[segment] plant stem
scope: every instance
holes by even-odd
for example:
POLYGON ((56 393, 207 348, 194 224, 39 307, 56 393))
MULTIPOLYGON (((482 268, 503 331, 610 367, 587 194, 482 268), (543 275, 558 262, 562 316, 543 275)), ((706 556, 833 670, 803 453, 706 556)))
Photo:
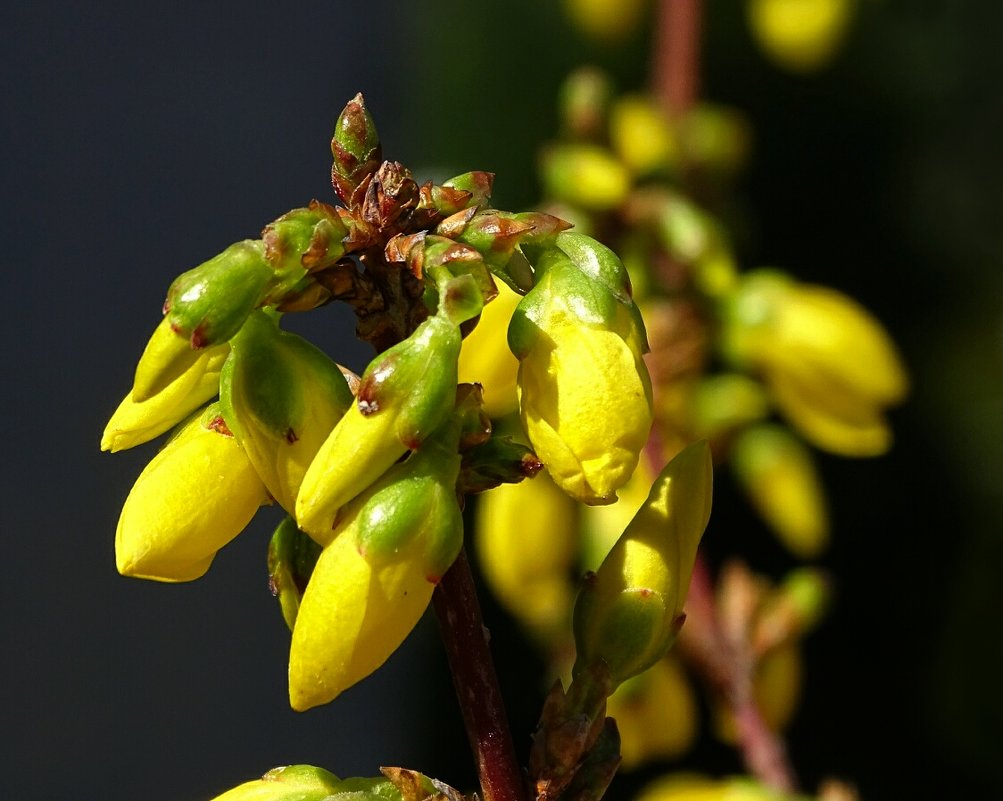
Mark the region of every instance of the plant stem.
POLYGON ((699 60, 702 8, 702 0, 660 0, 654 46, 652 69, 654 94, 671 113, 680 116, 691 108, 698 94, 699 82, 699 60))
POLYGON ((498 682, 489 650, 487 631, 484 627, 474 582, 465 551, 461 551, 460 555, 442 578, 433 595, 433 602, 470 744, 476 760, 483 801, 528 801, 522 773, 518 765, 498 682))
POLYGON ((703 671, 707 679, 728 702, 735 720, 739 745, 746 768, 763 783, 781 792, 794 792, 797 782, 782 739, 770 730, 763 719, 753 694, 753 674, 755 666, 748 643, 732 643, 723 631, 717 617, 709 572, 704 559, 698 554, 692 577, 686 606, 687 618, 681 643, 703 671))

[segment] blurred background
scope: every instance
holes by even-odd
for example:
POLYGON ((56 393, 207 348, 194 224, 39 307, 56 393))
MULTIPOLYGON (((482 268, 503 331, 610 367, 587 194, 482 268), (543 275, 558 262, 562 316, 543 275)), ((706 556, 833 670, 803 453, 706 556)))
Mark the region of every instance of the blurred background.
MULTIPOLYGON (((495 199, 500 208, 529 208, 540 195, 535 172, 539 146, 556 131, 555 93, 568 70, 587 62, 605 67, 625 91, 647 81, 650 25, 616 43, 600 43, 574 28, 559 3, 327 2, 285 10, 263 3, 85 4, 40 0, 6 11, 0 56, 4 260, 9 296, 3 320, 7 467, 0 517, 7 547, 0 596, 4 613, 0 700, 6 732, 0 797, 12 799, 201 800, 277 765, 309 761, 343 775, 374 775, 380 765, 410 766, 469 790, 473 777, 433 619, 425 621, 385 668, 327 707, 296 715, 286 702, 287 632, 267 587, 264 549, 279 512, 266 509, 193 585, 165 586, 120 578, 114 568, 113 539, 119 507, 153 446, 110 457, 97 451, 102 427, 126 390, 171 278, 314 197, 331 202, 329 137, 338 110, 360 89, 375 115, 387 156, 410 165, 420 179, 484 168, 497 173, 495 199)), ((824 68, 805 75, 782 69, 756 45, 740 3, 706 2, 701 95, 743 111, 754 135, 751 163, 739 184, 742 266, 776 265, 854 296, 888 325, 913 375, 913 396, 892 418, 898 442, 889 455, 872 461, 820 457, 833 511, 834 543, 821 563, 837 577, 837 604, 808 644, 805 697, 789 735, 792 759, 808 788, 830 774, 856 781, 865 799, 999 797, 1003 790, 1003 651, 999 615, 1003 607, 1003 272, 1002 50, 1003 6, 976 0, 861 0, 840 48, 824 68)), ((534 661, 507 619, 489 602, 486 609, 504 685, 514 690, 513 726, 524 752, 544 688, 531 693, 534 661)), ((775 547, 726 480, 718 491, 711 531, 746 538, 752 567, 769 568, 775 547)), ((297 328, 357 371, 369 355, 352 341, 353 320, 331 307, 297 328)), ((706 737, 684 767, 719 773, 739 772, 735 754, 706 737)), ((615 791, 622 799, 669 765, 625 777, 615 791)))

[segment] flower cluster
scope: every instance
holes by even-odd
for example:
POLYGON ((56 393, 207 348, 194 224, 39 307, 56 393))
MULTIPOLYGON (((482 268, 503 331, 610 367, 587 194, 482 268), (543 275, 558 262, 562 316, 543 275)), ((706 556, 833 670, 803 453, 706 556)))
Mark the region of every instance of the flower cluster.
POLYGON ((648 342, 625 269, 613 252, 548 213, 508 213, 489 208, 492 175, 474 171, 445 182, 418 184, 401 164, 383 160, 373 121, 360 94, 341 113, 332 142, 334 187, 343 207, 315 201, 268 224, 259 239, 239 242, 173 281, 158 325, 138 363, 133 387, 107 425, 101 448, 118 452, 176 430, 137 480, 122 509, 116 537, 117 566, 122 574, 176 583, 203 576, 218 551, 246 527, 260 506, 274 502, 288 515, 272 537, 268 567, 291 635, 289 700, 298 711, 325 703, 380 666, 407 636, 462 547, 462 497, 530 476, 542 467, 569 496, 589 504, 609 504, 632 475, 651 426, 651 385, 642 357, 648 342), (282 328, 284 314, 309 311, 336 299, 348 303, 358 315, 358 335, 378 351, 361 376, 356 376, 303 338, 282 328), (517 395, 522 431, 493 430, 487 413, 505 405, 507 393, 517 395), (517 368, 517 377, 504 388, 492 373, 501 357, 517 368), (480 345, 467 348, 462 339, 473 332, 480 345))

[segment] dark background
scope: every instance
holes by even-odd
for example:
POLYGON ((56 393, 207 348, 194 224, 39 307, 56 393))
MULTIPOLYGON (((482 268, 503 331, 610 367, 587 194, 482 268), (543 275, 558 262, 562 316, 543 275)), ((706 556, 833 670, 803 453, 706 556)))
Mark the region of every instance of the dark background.
MULTIPOLYGON (((300 715, 288 710, 285 693, 287 634, 266 585, 263 550, 277 514, 267 509, 198 582, 173 587, 122 579, 114 570, 113 535, 119 507, 152 447, 110 456, 98 452, 99 433, 124 392, 171 278, 313 197, 330 200, 328 139, 343 102, 362 89, 376 117, 387 154, 430 178, 477 168, 497 171, 496 200, 503 209, 533 204, 535 146, 554 131, 553 93, 567 69, 591 59, 612 69, 625 89, 643 84, 644 41, 603 51, 570 32, 555 4, 432 2, 419 5, 324 3, 281 10, 258 3, 80 4, 51 0, 5 11, 0 52, 4 286, 2 369, 5 446, 0 706, 6 743, 0 751, 0 799, 201 800, 280 763, 311 762, 345 775, 375 775, 378 765, 406 765, 468 787, 471 774, 432 620, 426 620, 387 667, 328 707, 300 715)), ((788 76, 762 59, 732 2, 710 2, 705 42, 704 95, 745 110, 755 133, 754 160, 739 189, 749 226, 741 245, 744 266, 774 264, 857 297, 888 324, 914 377, 913 398, 893 416, 898 444, 889 456, 867 462, 820 457, 833 508, 835 543, 822 563, 839 578, 837 605, 808 645, 807 696, 790 733, 793 758, 809 787, 829 773, 856 779, 866 799, 1000 797, 1003 709, 1000 611, 1003 607, 1003 473, 1001 263, 1003 244, 1000 6, 987 2, 866 1, 838 59, 811 78, 788 76)), ((760 570, 777 562, 774 546, 724 480, 708 538, 737 538, 760 570)), ((358 370, 367 354, 351 344, 352 322, 330 308, 299 329, 358 370)), ((525 697, 532 665, 506 621, 488 607, 505 685, 525 697)), ((737 772, 731 753, 704 740, 688 768, 737 772)), ((538 699, 529 697, 512 710, 523 749, 538 699)), ((623 781, 622 796, 654 771, 623 781)))

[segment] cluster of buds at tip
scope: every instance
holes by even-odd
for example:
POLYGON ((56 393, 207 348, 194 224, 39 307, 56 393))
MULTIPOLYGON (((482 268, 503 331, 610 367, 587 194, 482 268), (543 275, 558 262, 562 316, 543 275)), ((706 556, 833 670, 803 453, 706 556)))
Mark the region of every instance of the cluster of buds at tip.
MULTIPOLYGON (((107 426, 101 447, 117 451, 153 439, 195 412, 141 474, 122 511, 116 543, 119 570, 128 575, 178 582, 203 575, 218 550, 246 526, 260 505, 275 501, 289 515, 271 538, 269 578, 292 634, 288 688, 293 708, 305 709, 328 701, 381 665, 414 626, 462 545, 461 497, 531 477, 545 466, 563 491, 590 503, 609 503, 633 470, 650 425, 650 385, 641 359, 646 337, 623 266, 613 254, 590 238, 566 232, 569 222, 541 212, 513 213, 491 208, 492 174, 473 171, 440 184, 420 183, 398 162, 385 161, 372 118, 360 94, 345 106, 334 131, 332 181, 343 208, 315 201, 269 222, 258 239, 239 242, 172 281, 159 324, 139 361, 133 388, 107 426), (378 350, 360 379, 306 340, 282 328, 283 315, 312 310, 334 300, 348 303, 357 314, 357 334, 378 350), (518 394, 526 432, 494 433, 490 417, 511 409, 518 394), (507 361, 509 381, 488 376, 496 361, 507 361), (463 338, 472 332, 482 344, 467 348, 460 367, 463 338), (499 405, 484 404, 486 390, 499 405)), ((567 584, 540 590, 570 593, 567 584)))

